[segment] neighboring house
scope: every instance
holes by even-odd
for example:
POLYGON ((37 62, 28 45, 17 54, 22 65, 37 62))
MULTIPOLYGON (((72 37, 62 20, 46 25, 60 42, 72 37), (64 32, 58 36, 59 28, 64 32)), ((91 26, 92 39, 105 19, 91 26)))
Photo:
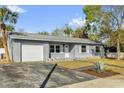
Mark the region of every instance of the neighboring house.
MULTIPOLYGON (((111 58, 117 58, 117 52, 110 52, 106 54, 106 57, 111 58)), ((121 52, 120 55, 120 59, 124 59, 124 52, 121 52)))
POLYGON ((12 32, 8 34, 8 44, 10 56, 15 62, 36 61, 46 61, 52 59, 69 59, 84 58, 98 56, 103 56, 104 54, 103 50, 104 52, 103 45, 101 43, 97 43, 89 40, 88 39, 72 38, 68 37, 64 37, 48 36, 35 34, 27 33, 22 33, 12 32))

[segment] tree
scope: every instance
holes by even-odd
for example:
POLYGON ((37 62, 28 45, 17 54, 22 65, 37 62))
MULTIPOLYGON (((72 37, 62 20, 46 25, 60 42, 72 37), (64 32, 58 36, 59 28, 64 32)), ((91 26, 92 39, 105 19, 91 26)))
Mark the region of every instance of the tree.
POLYGON ((2 42, 2 38, 0 38, 0 48, 3 48, 2 42))
POLYGON ((83 34, 82 38, 88 39, 89 37, 88 36, 88 32, 86 30, 85 25, 83 28, 83 34))
POLYGON ((45 31, 41 32, 38 32, 38 34, 43 35, 49 35, 49 33, 45 31))
POLYGON ((7 62, 12 62, 10 58, 8 49, 7 44, 7 30, 8 32, 7 27, 8 25, 12 25, 14 27, 13 25, 16 24, 18 16, 18 13, 10 11, 9 9, 4 6, 3 6, 1 7, 0 8, 0 30, 2 33, 2 43, 5 50, 5 54, 7 62))
POLYGON ((120 30, 119 32, 115 31, 116 32, 111 33, 110 39, 108 40, 108 44, 106 45, 115 47, 117 44, 117 42, 115 42, 118 38, 118 32, 120 34, 119 43, 120 41, 120 46, 124 46, 124 30, 120 30))
POLYGON ((15 31, 15 29, 13 25, 6 25, 6 29, 7 33, 9 31, 15 31))
POLYGON ((83 34, 83 29, 82 28, 78 28, 73 32, 72 36, 78 38, 82 38, 83 34))
POLYGON ((83 9, 84 14, 85 12, 86 18, 85 27, 84 25, 85 30, 88 34, 88 38, 91 40, 95 41, 99 41, 100 39, 100 35, 99 37, 100 32, 99 34, 97 27, 98 29, 100 17, 102 14, 101 8, 103 7, 96 5, 90 6, 92 5, 87 5, 87 7, 86 5, 83 9))
POLYGON ((56 36, 64 36, 64 32, 63 29, 57 28, 52 32, 51 31, 51 35, 56 36))
POLYGON ((64 33, 68 36, 71 36, 73 32, 73 29, 67 24, 66 24, 64 29, 64 33))
POLYGON ((85 6, 85 9, 84 7, 83 11, 86 15, 87 24, 90 24, 95 22, 97 27, 98 35, 102 36, 99 39, 107 38, 111 40, 116 43, 117 53, 117 58, 119 61, 120 57, 120 48, 121 44, 122 44, 124 43, 120 41, 122 41, 122 37, 124 39, 121 34, 122 34, 123 30, 122 26, 124 21, 123 18, 124 20, 124 6, 85 6), (113 38, 113 35, 115 39, 116 37, 116 40, 111 38, 113 38))

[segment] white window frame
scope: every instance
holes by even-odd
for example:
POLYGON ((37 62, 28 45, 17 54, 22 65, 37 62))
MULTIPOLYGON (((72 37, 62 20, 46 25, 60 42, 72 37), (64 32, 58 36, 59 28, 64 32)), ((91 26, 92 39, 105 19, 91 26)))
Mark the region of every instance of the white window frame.
POLYGON ((49 52, 52 53, 61 53, 61 46, 60 44, 50 44, 50 46, 54 46, 54 52, 49 52), (58 52, 56 52, 56 46, 59 46, 60 48, 59 47, 60 51, 58 52))

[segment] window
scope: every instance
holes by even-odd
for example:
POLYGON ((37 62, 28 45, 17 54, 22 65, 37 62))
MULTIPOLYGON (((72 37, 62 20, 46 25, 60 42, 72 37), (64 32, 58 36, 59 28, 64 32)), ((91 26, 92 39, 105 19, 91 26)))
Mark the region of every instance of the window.
POLYGON ((60 51, 60 46, 58 45, 56 45, 56 53, 59 53, 60 51))
POLYGON ((50 45, 50 53, 59 53, 60 51, 60 45, 50 45))
POLYGON ((86 46, 81 46, 81 52, 86 52, 86 46))
POLYGON ((54 45, 50 45, 50 53, 54 53, 54 45))
POLYGON ((96 46, 96 52, 100 52, 100 47, 96 46))

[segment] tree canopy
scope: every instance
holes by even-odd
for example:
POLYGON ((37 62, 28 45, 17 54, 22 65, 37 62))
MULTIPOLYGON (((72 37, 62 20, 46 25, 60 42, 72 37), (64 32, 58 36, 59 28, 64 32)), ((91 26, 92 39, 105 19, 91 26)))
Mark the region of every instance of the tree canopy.
POLYGON ((81 28, 77 28, 73 33, 73 37, 80 38, 82 38, 83 34, 83 29, 81 28))
POLYGON ((2 38, 0 38, 0 48, 3 48, 2 42, 2 38))
POLYGON ((51 33, 51 35, 56 36, 65 36, 63 28, 58 28, 54 29, 51 33))
POLYGON ((90 35, 95 35, 95 38, 98 38, 98 40, 103 40, 107 38, 110 43, 113 43, 110 45, 116 45, 117 49, 117 56, 118 54, 117 58, 119 59, 120 53, 120 47, 124 42, 122 42, 124 38, 123 35, 124 30, 123 30, 124 28, 122 28, 124 22, 123 18, 124 20, 124 6, 109 6, 111 5, 107 6, 100 6, 94 5, 92 6, 88 5, 83 8, 83 11, 86 15, 86 26, 89 25, 90 25, 90 30, 88 30, 90 33, 90 35), (94 28, 95 26, 95 30, 94 28))
POLYGON ((18 13, 14 12, 13 12, 6 7, 5 6, 1 6, 3 7, 0 7, 0 23, 2 23, 7 24, 12 26, 17 23, 17 20, 19 16, 18 17, 18 13))
POLYGON ((66 24, 64 30, 65 35, 70 36, 72 36, 73 30, 68 24, 66 24))
POLYGON ((43 35, 48 35, 50 34, 46 31, 41 31, 43 32, 38 32, 38 34, 43 35))
POLYGON ((7 31, 13 31, 14 30, 14 26, 16 23, 18 18, 18 14, 19 13, 13 12, 6 7, 4 6, 0 6, 0 30, 2 34, 2 44, 5 50, 5 54, 7 62, 14 62, 12 61, 11 60, 9 54, 9 52, 7 44, 7 31))

